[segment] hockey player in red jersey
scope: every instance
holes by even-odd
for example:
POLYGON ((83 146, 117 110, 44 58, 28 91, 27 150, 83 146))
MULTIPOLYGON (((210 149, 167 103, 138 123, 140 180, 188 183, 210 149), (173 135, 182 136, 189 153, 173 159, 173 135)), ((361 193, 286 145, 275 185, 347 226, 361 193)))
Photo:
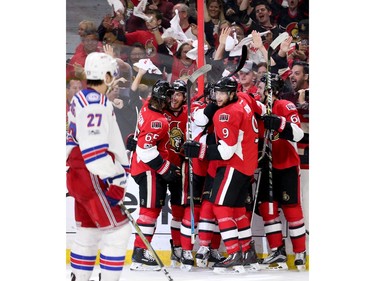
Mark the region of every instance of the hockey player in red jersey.
MULTIPOLYGON (((277 97, 283 81, 277 77, 271 81, 272 89, 272 114, 262 116, 265 129, 272 130, 273 134, 272 139, 272 184, 273 196, 272 205, 273 211, 270 212, 269 183, 269 167, 266 154, 262 159, 259 164, 262 170, 262 175, 260 183, 258 199, 258 206, 259 212, 263 219, 265 228, 265 233, 272 253, 261 262, 268 266, 273 263, 280 263, 283 267, 287 259, 285 248, 282 235, 282 224, 279 215, 278 209, 281 208, 288 223, 289 233, 295 255, 296 253, 295 264, 298 268, 305 266, 306 252, 306 229, 305 229, 303 212, 301 204, 300 183, 300 160, 297 149, 297 143, 304 135, 296 107, 292 102, 285 100, 279 100, 277 97)), ((267 88, 262 95, 261 99, 266 105, 268 96, 267 88)), ((260 88, 265 88, 266 76, 259 85, 260 88)), ((263 135, 262 131, 259 135, 263 135)))
MULTIPOLYGON (((193 168, 194 186, 201 191, 201 200, 200 205, 198 226, 199 248, 195 256, 196 264, 199 267, 212 267, 214 263, 224 260, 225 258, 220 254, 219 249, 221 241, 221 237, 216 218, 213 212, 213 204, 208 200, 212 189, 212 185, 216 172, 216 168, 217 160, 212 160, 192 158, 193 168)), ((212 121, 213 116, 217 110, 216 100, 214 91, 214 84, 207 82, 204 89, 204 102, 195 101, 192 105, 192 139, 196 141, 208 144, 212 144, 216 143, 214 136, 214 129, 212 121)))
POLYGON ((119 281, 125 259, 128 241, 131 234, 131 228, 128 218, 122 213, 118 204, 125 195, 127 184, 127 174, 125 170, 129 165, 121 135, 113 110, 112 103, 107 99, 106 94, 109 85, 113 83, 118 71, 116 60, 107 54, 94 52, 87 56, 84 69, 88 88, 82 90, 75 94, 71 101, 70 112, 68 121, 69 125, 67 136, 67 186, 69 193, 75 200, 75 218, 77 225, 77 231, 70 255, 70 262, 72 270, 71 281, 88 281, 93 271, 99 246, 101 242, 100 255, 101 281, 119 281))
MULTIPOLYGON (((182 145, 186 139, 187 110, 186 103, 186 98, 187 86, 184 80, 175 80, 172 85, 174 92, 167 106, 163 111, 163 113, 169 124, 169 140, 167 144, 167 148, 169 153, 168 160, 172 163, 181 168, 182 167, 183 155, 181 155, 182 145)), ((184 197, 186 194, 183 189, 183 180, 180 181, 168 183, 168 188, 171 196, 170 200, 172 216, 172 219, 170 223, 171 229, 171 262, 172 266, 176 266, 181 260, 182 247, 181 240, 181 224, 184 214, 184 197)))
POLYGON ((238 272, 244 272, 243 264, 248 262, 250 251, 251 231, 249 221, 245 214, 245 202, 253 174, 257 166, 257 150, 258 133, 254 114, 249 105, 239 102, 236 91, 238 85, 236 80, 232 77, 223 77, 214 86, 217 104, 219 108, 214 115, 213 120, 217 143, 212 145, 208 145, 194 141, 184 143, 185 154, 189 157, 212 160, 218 160, 217 168, 209 201, 214 203, 213 210, 218 221, 219 227, 228 255, 226 259, 213 265, 215 271, 225 271, 230 268, 238 272))
MULTIPOLYGON (((163 114, 163 109, 165 109, 174 91, 169 82, 160 80, 153 85, 151 96, 142 107, 139 113, 138 124, 137 146, 132 158, 131 169, 131 174, 135 181, 139 186, 139 190, 140 210, 137 222, 146 238, 151 242, 156 226, 156 221, 165 203, 165 199, 167 190, 167 183, 181 181, 180 168, 168 160, 169 154, 167 147, 169 140, 169 125, 167 120, 163 114)), ((142 241, 140 237, 136 234, 132 259, 131 270, 161 270, 154 258, 147 249, 146 245, 142 241)))

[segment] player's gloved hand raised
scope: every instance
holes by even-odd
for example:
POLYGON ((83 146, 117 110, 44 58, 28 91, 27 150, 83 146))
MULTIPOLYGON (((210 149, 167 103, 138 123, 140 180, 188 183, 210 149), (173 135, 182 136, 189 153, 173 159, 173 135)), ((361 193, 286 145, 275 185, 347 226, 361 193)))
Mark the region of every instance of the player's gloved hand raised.
POLYGON ((210 121, 212 119, 215 113, 219 108, 217 104, 215 103, 209 103, 206 107, 203 112, 204 112, 204 113, 210 121))
POLYGON ((130 151, 133 151, 133 153, 136 149, 137 144, 137 140, 134 139, 134 134, 130 134, 127 136, 126 143, 126 149, 130 151))
POLYGON ((161 175, 165 181, 170 182, 176 182, 181 180, 181 170, 180 168, 169 161, 167 160, 166 159, 163 163, 163 164, 157 171, 157 173, 161 175))
POLYGON ((111 183, 108 189, 105 193, 107 199, 110 205, 111 206, 115 206, 122 200, 125 195, 125 189, 122 187, 112 184, 111 183))
POLYGON ((270 115, 266 115, 262 116, 262 120, 264 121, 264 127, 267 129, 271 130, 275 130, 279 132, 282 132, 284 129, 286 124, 286 120, 285 117, 279 116, 272 114, 270 115))
POLYGON ((184 150, 185 152, 185 156, 189 158, 198 158, 201 160, 203 160, 206 154, 207 150, 207 145, 205 144, 200 143, 196 141, 188 140, 183 145, 184 150))

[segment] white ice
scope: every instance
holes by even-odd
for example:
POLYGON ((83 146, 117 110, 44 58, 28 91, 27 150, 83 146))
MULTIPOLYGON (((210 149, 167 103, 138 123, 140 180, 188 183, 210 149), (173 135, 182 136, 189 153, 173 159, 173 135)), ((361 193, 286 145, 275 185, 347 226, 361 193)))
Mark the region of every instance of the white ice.
MULTIPOLYGON (((195 267, 189 272, 185 272, 177 268, 165 267, 174 281, 224 281, 238 280, 255 281, 309 281, 309 271, 286 270, 276 271, 261 270, 256 272, 249 272, 242 274, 219 274, 213 273, 213 271, 207 268, 199 268, 195 267)), ((123 269, 120 281, 168 281, 167 275, 161 271, 131 271, 128 264, 123 269)), ((98 274, 100 270, 99 266, 95 266, 95 268, 91 280, 98 281, 98 274)), ((70 268, 68 264, 66 272, 66 281, 70 280, 70 268)))

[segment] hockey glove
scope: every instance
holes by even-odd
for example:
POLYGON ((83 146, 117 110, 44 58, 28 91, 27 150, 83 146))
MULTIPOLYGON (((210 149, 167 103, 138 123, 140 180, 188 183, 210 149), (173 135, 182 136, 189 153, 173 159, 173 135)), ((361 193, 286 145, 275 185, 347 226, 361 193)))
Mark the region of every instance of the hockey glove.
POLYGON ((164 178, 165 181, 172 182, 177 181, 181 179, 181 173, 180 168, 175 165, 171 163, 167 160, 163 160, 163 159, 159 154, 157 157, 149 162, 145 163, 148 165, 164 178))
POLYGON ((123 198, 125 194, 125 189, 119 186, 112 184, 111 184, 108 189, 105 193, 107 199, 111 207, 112 206, 116 206, 123 198))
POLYGON ((271 114, 272 115, 264 115, 262 118, 264 122, 264 127, 267 129, 271 130, 275 130, 279 132, 281 132, 284 130, 286 123, 286 118, 284 117, 271 114))
POLYGON ((183 145, 184 150, 185 152, 185 156, 189 158, 197 158, 201 160, 202 160, 205 158, 207 150, 207 145, 194 141, 186 141, 183 145))
POLYGON ((181 169, 177 166, 167 160, 160 170, 157 171, 163 178, 165 181, 170 182, 177 182, 181 180, 181 169))
POLYGON ((126 149, 130 151, 133 151, 133 153, 136 149, 137 144, 137 140, 134 139, 134 134, 130 134, 127 136, 126 143, 126 149))
POLYGON ((215 113, 219 108, 216 103, 209 103, 206 107, 203 112, 204 114, 205 115, 206 115, 209 120, 213 120, 212 119, 215 113))

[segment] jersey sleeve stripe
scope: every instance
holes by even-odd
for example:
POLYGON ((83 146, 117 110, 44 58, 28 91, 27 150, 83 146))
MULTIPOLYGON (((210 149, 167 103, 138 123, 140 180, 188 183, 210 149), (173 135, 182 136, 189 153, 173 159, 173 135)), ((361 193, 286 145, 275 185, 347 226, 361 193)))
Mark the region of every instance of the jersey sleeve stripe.
POLYGON ((104 144, 99 146, 98 146, 83 150, 82 153, 83 158, 86 164, 101 158, 107 156, 108 154, 107 155, 108 144, 104 144))

